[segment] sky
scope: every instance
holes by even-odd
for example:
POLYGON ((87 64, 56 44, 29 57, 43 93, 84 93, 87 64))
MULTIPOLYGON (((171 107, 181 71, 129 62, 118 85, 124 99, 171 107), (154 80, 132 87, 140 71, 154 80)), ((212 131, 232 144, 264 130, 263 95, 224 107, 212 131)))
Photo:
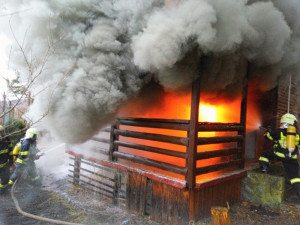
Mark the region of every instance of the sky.
POLYGON ((0 35, 0 93, 2 97, 3 93, 3 92, 7 92, 7 88, 6 81, 2 77, 12 79, 14 78, 14 72, 11 70, 9 70, 9 54, 12 43, 8 36, 9 32, 8 31, 8 22, 10 18, 8 9, 4 6, 6 6, 6 0, 0 0, 0 28, 1 26, 0 35))
POLYGON ((0 76, 1 74, 0 81, 0 85, 1 95, 5 92, 7 91, 7 86, 5 80, 1 77, 9 78, 7 77, 12 77, 13 73, 13 72, 8 70, 8 59, 7 48, 9 48, 10 41, 4 33, 0 33, 0 76))

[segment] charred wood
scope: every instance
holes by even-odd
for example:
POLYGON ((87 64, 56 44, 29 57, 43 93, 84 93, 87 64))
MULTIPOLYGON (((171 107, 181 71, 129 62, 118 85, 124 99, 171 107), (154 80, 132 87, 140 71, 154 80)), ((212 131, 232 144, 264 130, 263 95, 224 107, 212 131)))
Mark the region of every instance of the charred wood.
POLYGON ((241 151, 242 151, 242 148, 234 148, 230 149, 214 150, 213 151, 199 152, 197 154, 197 160, 202 159, 206 159, 216 157, 223 156, 227 156, 231 155, 236 154, 241 151))
POLYGON ((137 118, 120 118, 116 119, 120 122, 120 125, 124 125, 140 127, 144 127, 159 128, 175 130, 185 130, 187 131, 189 127, 189 120, 182 120, 162 119, 155 119, 137 118))
POLYGON ((166 149, 159 148, 147 146, 138 144, 125 142, 121 141, 115 141, 114 144, 118 146, 121 146, 136 149, 143 150, 145 151, 157 153, 166 155, 173 156, 180 158, 185 158, 187 157, 186 153, 182 152, 175 151, 166 149))
POLYGON ((203 167, 196 168, 196 174, 198 175, 207 173, 212 172, 213 172, 227 168, 230 168, 237 165, 240 165, 244 162, 241 160, 234 160, 232 161, 224 162, 214 165, 203 167))
POLYGON ((119 135, 127 137, 138 138, 148 140, 150 140, 164 142, 181 145, 183 145, 187 146, 188 144, 188 138, 177 137, 173 136, 163 135, 158 134, 146 133, 132 131, 115 129, 114 132, 115 135, 119 135))
POLYGON ((223 143, 234 142, 241 141, 243 140, 243 136, 241 135, 230 135, 232 136, 228 136, 212 137, 204 137, 198 138, 198 145, 211 144, 223 143))
POLYGON ((119 152, 115 152, 113 153, 114 157, 115 157, 127 160, 134 162, 139 163, 146 165, 155 167, 161 169, 165 170, 179 174, 184 175, 186 174, 187 169, 183 167, 179 167, 174 165, 162 162, 157 161, 150 159, 143 158, 138 156, 130 155, 125 153, 119 152))
POLYGON ((189 127, 189 121, 187 120, 178 120, 158 119, 154 119, 134 118, 118 118, 118 120, 120 123, 120 125, 136 126, 141 127, 159 128, 166 129, 179 130, 183 130, 187 131, 189 127))
POLYGON ((242 131, 244 128, 244 126, 243 126, 238 123, 198 123, 198 131, 242 131))

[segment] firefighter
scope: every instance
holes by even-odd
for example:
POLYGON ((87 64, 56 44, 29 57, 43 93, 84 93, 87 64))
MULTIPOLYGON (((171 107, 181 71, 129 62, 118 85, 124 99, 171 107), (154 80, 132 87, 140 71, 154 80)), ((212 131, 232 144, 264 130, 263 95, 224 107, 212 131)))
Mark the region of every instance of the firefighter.
POLYGON ((10 178, 9 183, 11 185, 19 178, 20 178, 25 171, 27 172, 27 175, 30 179, 32 185, 37 186, 41 185, 40 177, 36 171, 35 160, 39 159, 40 155, 36 154, 39 152, 36 145, 37 145, 38 132, 36 128, 29 128, 26 132, 25 137, 20 141, 21 147, 19 151, 19 153, 16 159, 16 167, 13 173, 10 178))
POLYGON ((5 134, 4 129, 2 125, 0 125, 0 177, 1 181, 0 186, 0 194, 4 194, 9 181, 10 171, 10 167, 13 163, 12 149, 12 145, 9 137, 5 137, 5 134))
POLYGON ((276 160, 281 161, 288 176, 290 180, 290 182, 293 186, 299 198, 300 198, 300 186, 299 165, 298 161, 300 133, 296 131, 297 124, 297 120, 295 116, 291 114, 287 113, 281 117, 280 124, 281 124, 280 128, 276 128, 275 130, 268 129, 264 136, 269 140, 273 141, 273 149, 263 152, 259 159, 259 164, 262 171, 267 174, 270 160, 276 160))

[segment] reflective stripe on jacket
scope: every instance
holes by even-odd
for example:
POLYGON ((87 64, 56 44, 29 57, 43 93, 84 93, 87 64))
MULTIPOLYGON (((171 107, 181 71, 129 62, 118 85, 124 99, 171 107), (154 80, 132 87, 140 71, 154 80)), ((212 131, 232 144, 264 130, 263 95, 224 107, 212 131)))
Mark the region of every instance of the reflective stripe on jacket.
POLYGON ((27 164, 29 160, 34 160, 37 152, 36 145, 36 141, 30 138, 26 138, 21 141, 21 148, 19 152, 18 156, 16 160, 17 163, 23 164, 27 164))
POLYGON ((0 168, 2 168, 10 161, 12 162, 13 157, 12 154, 12 145, 10 139, 7 137, 1 137, 0 135, 0 168))
MULTIPOLYGON (((286 147, 286 142, 287 138, 286 133, 287 135, 287 129, 276 128, 275 130, 266 132, 264 135, 266 138, 274 142, 274 146, 273 144, 274 150, 274 154, 279 157, 282 158, 286 158, 286 154, 288 153, 288 149, 286 147)), ((292 152, 291 157, 293 159, 297 159, 300 139, 299 133, 297 131, 295 138, 295 150, 292 152)))

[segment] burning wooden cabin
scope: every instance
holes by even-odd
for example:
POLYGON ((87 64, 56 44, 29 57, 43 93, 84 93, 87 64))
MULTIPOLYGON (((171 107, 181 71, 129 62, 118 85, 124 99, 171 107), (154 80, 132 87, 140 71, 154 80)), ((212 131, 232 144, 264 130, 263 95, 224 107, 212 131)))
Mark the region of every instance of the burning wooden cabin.
MULTIPOLYGON (((217 120, 215 115, 216 111, 212 106, 201 104, 201 76, 193 82, 191 94, 185 96, 185 106, 188 98, 190 103, 187 110, 182 108, 182 112, 189 112, 188 119, 136 118, 117 118, 115 122, 110 129, 104 129, 108 136, 104 138, 93 138, 91 142, 95 141, 99 145, 93 149, 92 157, 83 154, 70 147, 69 152, 74 162, 71 176, 75 185, 82 185, 110 198, 116 204, 123 204, 128 210, 141 214, 147 214, 154 220, 165 223, 186 224, 190 221, 196 221, 208 215, 212 206, 226 206, 240 201, 241 180, 246 174, 245 167, 245 143, 247 100, 247 72, 242 75, 243 79, 240 97, 235 102, 222 105, 223 111, 230 114, 230 118, 225 116, 217 120), (95 166, 100 170, 96 172, 89 168, 95 166), (206 110, 206 118, 202 116, 201 110, 206 110)), ((181 108, 181 105, 173 103, 173 107, 181 108)))
MULTIPOLYGON (((174 224, 187 224, 191 221, 196 221, 210 214, 211 206, 225 206, 233 204, 240 200, 241 190, 241 181, 246 174, 245 165, 245 159, 257 159, 263 149, 263 145, 256 134, 260 121, 263 126, 271 125, 276 126, 281 115, 286 109, 287 104, 282 104, 286 91, 281 91, 287 87, 278 86, 265 94, 261 94, 260 99, 255 103, 263 105, 259 109, 262 116, 250 133, 246 133, 246 128, 256 115, 257 111, 253 112, 250 106, 248 97, 248 81, 250 69, 246 59, 241 59, 242 62, 238 62, 236 57, 231 55, 224 59, 225 64, 239 64, 240 70, 234 72, 239 73, 238 80, 233 79, 229 86, 235 93, 240 92, 234 101, 223 101, 206 104, 205 96, 205 82, 203 82, 203 72, 210 73, 200 66, 198 73, 198 78, 193 83, 188 94, 175 96, 165 95, 168 108, 163 108, 159 105, 151 112, 147 109, 143 115, 127 113, 125 117, 119 117, 111 127, 103 130, 101 137, 95 137, 87 143, 94 146, 90 155, 70 147, 69 152, 74 163, 71 176, 75 185, 81 185, 111 199, 115 203, 123 206, 130 211, 149 216, 154 220, 165 223, 174 224), (181 111, 179 116, 173 114, 177 110, 181 111), (246 119, 246 113, 250 114, 246 119)), ((225 68, 228 75, 232 72, 231 68, 225 68)), ((221 77, 225 83, 227 77, 221 77)), ((169 0, 166 4, 175 1, 169 0)), ((214 64, 209 66, 214 69, 214 64)))

